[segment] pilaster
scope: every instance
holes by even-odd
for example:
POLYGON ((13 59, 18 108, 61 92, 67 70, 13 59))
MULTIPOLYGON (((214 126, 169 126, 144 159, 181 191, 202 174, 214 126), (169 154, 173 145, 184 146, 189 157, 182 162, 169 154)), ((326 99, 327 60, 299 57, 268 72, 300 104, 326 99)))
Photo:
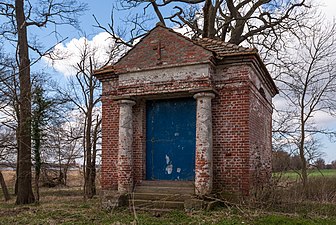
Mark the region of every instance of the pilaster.
POLYGON ((212 118, 211 101, 215 96, 215 94, 208 92, 201 92, 193 95, 197 102, 196 123, 196 149, 195 172, 195 191, 196 195, 200 196, 204 196, 211 193, 213 184, 213 147, 212 124, 212 118))
POLYGON ((118 192, 121 194, 125 194, 131 192, 133 187, 133 155, 132 151, 133 133, 133 119, 132 106, 135 105, 135 101, 127 99, 119 100, 120 109, 119 116, 119 132, 118 155, 118 192))

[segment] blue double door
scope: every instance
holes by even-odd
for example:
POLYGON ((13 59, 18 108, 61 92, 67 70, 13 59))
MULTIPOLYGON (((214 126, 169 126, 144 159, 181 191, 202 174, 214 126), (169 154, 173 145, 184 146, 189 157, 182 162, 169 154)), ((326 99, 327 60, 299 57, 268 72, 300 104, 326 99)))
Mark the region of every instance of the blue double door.
POLYGON ((179 99, 159 100, 147 101, 146 118, 146 176, 147 180, 194 180, 195 174, 196 119, 196 101, 192 98, 181 98, 179 99))

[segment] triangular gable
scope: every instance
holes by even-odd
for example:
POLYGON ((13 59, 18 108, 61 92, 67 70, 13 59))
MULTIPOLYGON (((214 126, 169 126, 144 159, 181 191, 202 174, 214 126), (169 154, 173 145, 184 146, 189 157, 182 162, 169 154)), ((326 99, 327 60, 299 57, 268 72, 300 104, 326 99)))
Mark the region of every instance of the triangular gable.
POLYGON ((258 65, 264 73, 264 78, 269 85, 273 95, 278 93, 276 86, 268 71, 255 48, 248 48, 208 38, 204 38, 196 40, 192 40, 175 31, 160 24, 158 24, 155 28, 150 31, 131 49, 113 65, 107 66, 95 71, 95 75, 99 78, 101 78, 128 72, 152 69, 158 69, 166 67, 189 65, 207 63, 211 61, 214 62, 223 62, 229 57, 239 58, 240 57, 249 56, 258 61, 258 65))
POLYGON ((152 30, 124 56, 114 65, 115 70, 119 73, 143 70, 161 67, 194 64, 209 62, 213 55, 211 51, 206 49, 201 46, 196 44, 191 40, 176 32, 171 29, 158 25, 152 30))

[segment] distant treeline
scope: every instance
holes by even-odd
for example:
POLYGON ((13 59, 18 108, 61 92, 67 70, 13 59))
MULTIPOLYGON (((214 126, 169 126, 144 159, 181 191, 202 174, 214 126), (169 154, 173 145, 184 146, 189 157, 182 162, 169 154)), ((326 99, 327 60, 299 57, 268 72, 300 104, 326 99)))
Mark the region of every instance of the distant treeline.
MULTIPOLYGON (((273 172, 278 172, 292 170, 301 170, 302 168, 302 162, 299 155, 292 155, 287 152, 283 151, 274 151, 272 154, 272 166, 273 172)), ((326 164, 324 159, 320 158, 315 158, 317 159, 312 159, 308 162, 307 163, 309 169, 315 169, 313 168, 320 169, 336 169, 336 160, 332 161, 330 164, 326 164)))

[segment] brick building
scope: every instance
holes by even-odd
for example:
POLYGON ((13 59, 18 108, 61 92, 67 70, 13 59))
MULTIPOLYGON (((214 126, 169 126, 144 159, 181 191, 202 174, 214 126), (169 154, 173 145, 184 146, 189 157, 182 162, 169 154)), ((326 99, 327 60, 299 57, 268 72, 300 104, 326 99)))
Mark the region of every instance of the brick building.
POLYGON ((122 194, 132 192, 136 186, 147 180, 155 182, 162 180, 173 180, 178 187, 178 182, 191 181, 196 195, 201 196, 220 191, 233 192, 248 195, 255 185, 267 182, 271 175, 271 144, 272 98, 278 93, 277 88, 255 49, 242 47, 207 38, 192 40, 158 24, 133 48, 113 66, 108 66, 96 71, 95 76, 103 83, 102 104, 103 121, 102 126, 102 173, 101 184, 103 190, 116 190, 122 194))

